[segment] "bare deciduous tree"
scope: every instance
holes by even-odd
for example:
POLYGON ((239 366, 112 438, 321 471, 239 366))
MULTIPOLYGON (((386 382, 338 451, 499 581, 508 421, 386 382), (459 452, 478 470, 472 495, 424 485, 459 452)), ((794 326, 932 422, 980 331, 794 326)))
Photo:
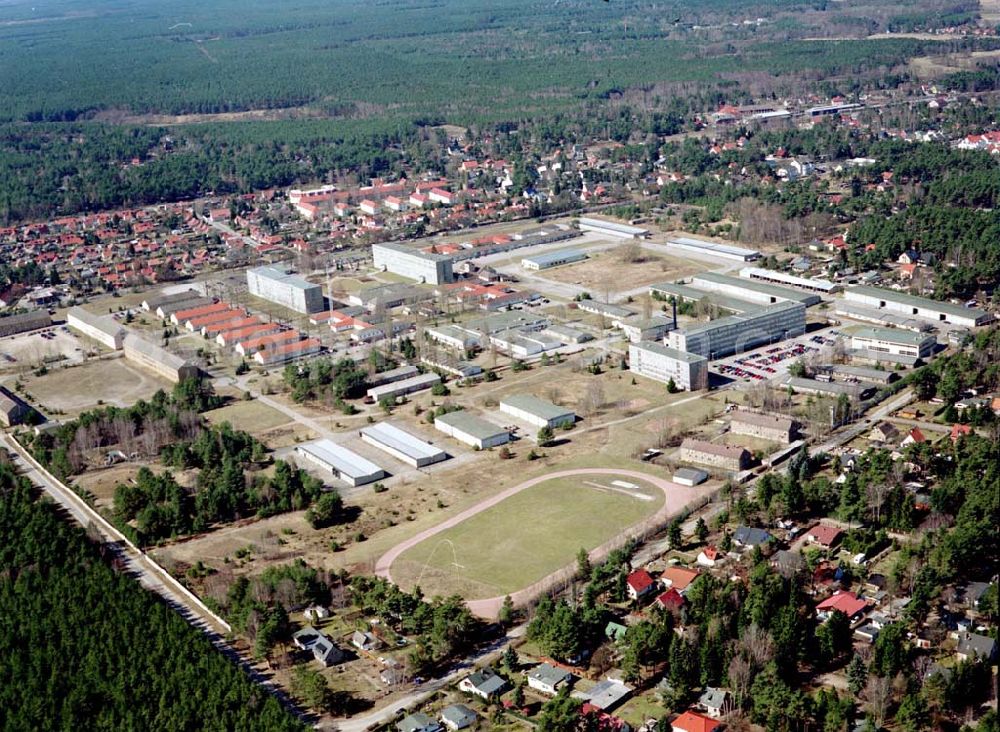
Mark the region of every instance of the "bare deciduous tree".
POLYGON ((881 728, 885 722, 892 699, 892 683, 889 678, 873 676, 869 678, 863 693, 866 700, 876 728, 881 728))

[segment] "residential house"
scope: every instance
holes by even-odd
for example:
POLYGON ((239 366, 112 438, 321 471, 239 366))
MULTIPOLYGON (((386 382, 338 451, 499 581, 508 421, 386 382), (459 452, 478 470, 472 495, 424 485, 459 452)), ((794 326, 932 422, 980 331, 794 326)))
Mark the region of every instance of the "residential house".
POLYGON ((453 731, 465 729, 474 726, 478 720, 478 715, 471 709, 463 704, 453 704, 446 707, 441 711, 440 720, 443 725, 448 729, 453 731))
POLYGON ((671 722, 671 726, 672 732, 715 732, 723 727, 723 723, 719 720, 700 713, 689 710, 679 716, 671 722))
POLYGON ((972 429, 970 425, 956 423, 952 425, 950 436, 951 442, 957 442, 961 436, 969 436, 972 432, 972 429))
POLYGON ((310 626, 306 626, 293 635, 293 644, 300 649, 312 653, 315 659, 320 662, 323 666, 327 667, 341 663, 346 659, 347 654, 341 649, 327 636, 321 631, 310 626))
POLYGON ((529 687, 547 695, 554 696, 565 686, 571 684, 573 678, 571 673, 565 670, 551 665, 546 662, 537 666, 528 673, 527 677, 529 687))
POLYGON ((761 546, 773 540, 773 538, 766 530, 754 527, 739 526, 733 534, 733 543, 738 547, 746 549, 761 546))
POLYGON ((958 660, 963 661, 978 658, 992 664, 997 656, 997 640, 991 637, 971 632, 964 632, 959 635, 956 653, 958 660))
POLYGON ((627 631, 627 626, 610 620, 605 629, 605 637, 609 640, 616 642, 623 640, 627 631))
POLYGON ((396 726, 398 732, 443 732, 443 729, 439 723, 428 715, 421 712, 418 712, 405 716, 396 726))
POLYGON ((899 431, 894 425, 886 421, 882 421, 873 428, 869 439, 883 443, 895 443, 899 437, 899 431))
POLYGON ((327 608, 319 605, 314 605, 307 608, 304 612, 304 616, 310 621, 315 622, 328 618, 330 614, 327 608))
POLYGON ((630 599, 636 601, 656 589, 656 582, 648 572, 644 569, 640 569, 634 571, 629 574, 626 580, 627 591, 630 599))
POLYGON ((843 533, 841 529, 823 524, 817 524, 810 529, 806 535, 806 540, 819 545, 826 549, 832 548, 841 540, 843 533))
POLYGON ((900 446, 904 447, 910 444, 917 444, 926 442, 926 438, 922 432, 918 427, 913 427, 901 441, 900 446))
POLYGON ((354 647, 360 650, 368 652, 378 650, 382 645, 382 641, 370 632, 355 631, 352 637, 351 642, 354 647))
POLYGON ((685 599, 677 589, 672 588, 658 595, 656 600, 656 604, 663 609, 673 613, 679 613, 685 604, 685 599))
POLYGON ((696 570, 678 566, 670 566, 661 574, 661 580, 666 587, 673 589, 682 594, 684 593, 694 580, 698 578, 699 572, 696 570))
POLYGON ((725 559, 725 555, 714 546, 708 546, 699 553, 696 561, 700 566, 713 567, 725 559))
POLYGON ((617 679, 607 678, 585 691, 577 691, 573 693, 574 697, 582 700, 594 708, 603 712, 609 712, 630 697, 634 689, 630 686, 617 679))
POLYGON ((868 608, 867 602, 857 597, 855 593, 848 591, 838 591, 818 604, 816 607, 817 617, 825 618, 835 611, 841 611, 849 620, 854 621, 861 617, 868 608))
POLYGON ((724 689, 712 687, 707 687, 699 698, 698 707, 705 711, 709 716, 717 718, 724 716, 728 712, 729 700, 729 692, 724 689))
POLYGON ((485 667, 476 671, 463 679, 459 684, 459 690, 479 697, 485 700, 496 699, 511 687, 504 677, 500 676, 489 667, 485 667))

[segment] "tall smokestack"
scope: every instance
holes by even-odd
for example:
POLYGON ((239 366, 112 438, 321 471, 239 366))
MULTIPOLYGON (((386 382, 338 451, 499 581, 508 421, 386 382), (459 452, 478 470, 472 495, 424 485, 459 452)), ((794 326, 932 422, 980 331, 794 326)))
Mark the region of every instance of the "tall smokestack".
POLYGON ((677 310, 677 299, 678 298, 674 297, 672 302, 673 310, 673 328, 675 331, 678 327, 677 310))

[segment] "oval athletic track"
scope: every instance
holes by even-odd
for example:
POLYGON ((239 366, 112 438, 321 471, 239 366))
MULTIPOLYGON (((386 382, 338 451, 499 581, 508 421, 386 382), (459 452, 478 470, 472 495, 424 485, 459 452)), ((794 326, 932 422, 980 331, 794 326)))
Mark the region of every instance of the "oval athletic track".
MULTIPOLYGON (((643 481, 661 489, 665 497, 664 505, 654 514, 640 523, 663 522, 681 512, 698 499, 711 493, 714 489, 709 487, 699 489, 682 486, 664 478, 635 470, 600 468, 580 468, 553 472, 533 478, 504 490, 466 509, 435 526, 425 530, 396 545, 377 560, 375 567, 375 575, 392 581, 391 566, 403 553, 424 541, 478 514, 527 489, 550 480, 585 475, 609 475, 643 481)), ((545 591, 566 568, 562 568, 531 585, 510 594, 515 606, 523 606, 545 591)), ((467 601, 470 610, 481 617, 495 619, 504 600, 504 595, 491 598, 467 601)), ((592 561, 601 561, 611 550, 616 543, 617 537, 591 551, 589 555, 592 561)))

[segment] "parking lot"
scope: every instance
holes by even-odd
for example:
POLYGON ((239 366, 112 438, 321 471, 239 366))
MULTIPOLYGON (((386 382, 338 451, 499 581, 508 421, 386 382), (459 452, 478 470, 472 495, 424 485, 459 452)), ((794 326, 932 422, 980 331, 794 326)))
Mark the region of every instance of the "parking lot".
POLYGON ((841 334, 835 329, 828 329, 823 331, 808 333, 793 339, 758 348, 751 351, 733 355, 713 363, 710 370, 715 373, 724 377, 749 382, 762 382, 787 375, 790 365, 799 359, 818 354, 825 350, 830 352, 841 334))

